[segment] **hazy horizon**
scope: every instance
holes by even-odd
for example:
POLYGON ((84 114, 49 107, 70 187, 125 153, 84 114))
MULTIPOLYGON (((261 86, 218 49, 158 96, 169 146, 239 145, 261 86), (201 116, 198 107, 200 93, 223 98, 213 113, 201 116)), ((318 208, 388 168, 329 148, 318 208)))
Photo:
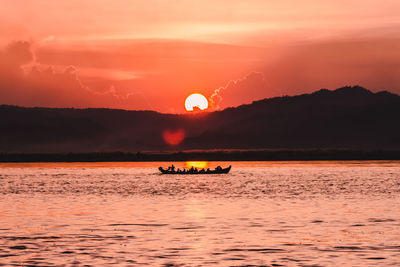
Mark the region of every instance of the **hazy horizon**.
POLYGON ((353 85, 351 86, 345 86, 334 89, 321 88, 318 90, 312 92, 308 92, 303 94, 291 95, 284 95, 269 97, 258 99, 253 100, 252 102, 240 104, 236 106, 228 106, 221 109, 207 109, 203 111, 197 112, 180 111, 178 112, 166 112, 148 109, 134 109, 116 108, 100 107, 102 106, 96 107, 82 107, 60 106, 55 107, 47 106, 26 106, 0 103, 0 106, 12 106, 24 108, 33 108, 56 109, 106 109, 128 111, 133 111, 154 112, 167 115, 195 115, 203 116, 201 115, 217 111, 222 111, 227 109, 236 108, 245 105, 250 105, 255 102, 266 100, 270 100, 277 99, 284 97, 295 97, 305 95, 313 94, 321 91, 322 90, 327 90, 333 92, 340 89, 347 88, 353 88, 357 87, 362 88, 372 93, 376 93, 387 92, 391 94, 399 95, 399 94, 385 90, 373 92, 367 88, 357 85, 353 85))

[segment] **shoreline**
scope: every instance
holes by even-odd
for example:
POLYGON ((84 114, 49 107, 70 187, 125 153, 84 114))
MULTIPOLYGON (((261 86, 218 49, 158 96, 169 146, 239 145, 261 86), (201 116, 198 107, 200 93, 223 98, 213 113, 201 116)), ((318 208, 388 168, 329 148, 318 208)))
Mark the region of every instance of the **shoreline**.
POLYGON ((0 163, 37 162, 159 162, 165 162, 172 161, 176 162, 193 161, 324 161, 339 160, 343 161, 352 160, 400 160, 400 151, 395 151, 373 150, 367 151, 339 149, 318 149, 296 150, 283 149, 279 150, 199 150, 177 151, 168 151, 126 152, 101 152, 79 153, 0 153, 0 163))

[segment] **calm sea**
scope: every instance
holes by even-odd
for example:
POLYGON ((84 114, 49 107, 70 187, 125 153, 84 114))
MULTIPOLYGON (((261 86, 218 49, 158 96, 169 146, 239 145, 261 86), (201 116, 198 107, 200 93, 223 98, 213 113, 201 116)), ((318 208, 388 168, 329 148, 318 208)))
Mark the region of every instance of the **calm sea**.
POLYGON ((232 165, 231 173, 226 175, 159 175, 157 166, 167 167, 168 163, 70 163, 0 164, 0 265, 31 265, 46 266, 59 265, 96 266, 102 265, 141 266, 375 266, 400 266, 400 162, 333 162, 213 162, 175 163, 175 167, 194 166, 214 168, 218 163, 223 166, 232 165))

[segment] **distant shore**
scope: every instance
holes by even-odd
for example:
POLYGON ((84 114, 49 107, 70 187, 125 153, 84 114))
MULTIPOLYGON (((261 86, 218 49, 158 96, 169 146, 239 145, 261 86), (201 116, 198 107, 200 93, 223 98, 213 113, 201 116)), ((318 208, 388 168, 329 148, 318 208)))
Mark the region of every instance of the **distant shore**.
POLYGON ((326 149, 284 150, 286 149, 276 150, 259 149, 253 150, 199 150, 177 151, 166 151, 126 152, 102 152, 78 153, 0 153, 0 162, 6 163, 9 162, 138 162, 161 161, 300 161, 323 160, 400 160, 400 151, 381 151, 379 150, 369 151, 338 149, 326 149))

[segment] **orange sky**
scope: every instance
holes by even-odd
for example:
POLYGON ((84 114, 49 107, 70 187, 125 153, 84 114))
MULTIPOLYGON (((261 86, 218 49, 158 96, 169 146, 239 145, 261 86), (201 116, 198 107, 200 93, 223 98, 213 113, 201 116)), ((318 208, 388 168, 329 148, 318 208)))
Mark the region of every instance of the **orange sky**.
POLYGON ((385 90, 400 93, 400 2, 396 0, 330 1, 304 1, 270 0, 237 1, 231 0, 207 1, 156 1, 110 0, 26 1, 2 0, 0 12, 0 103, 28 106, 74 107, 103 107, 133 109, 151 109, 164 112, 183 112, 185 96, 193 92, 203 93, 211 102, 211 110, 248 103, 261 98, 310 92, 323 88, 333 89, 340 86, 359 84, 374 91, 385 90))

